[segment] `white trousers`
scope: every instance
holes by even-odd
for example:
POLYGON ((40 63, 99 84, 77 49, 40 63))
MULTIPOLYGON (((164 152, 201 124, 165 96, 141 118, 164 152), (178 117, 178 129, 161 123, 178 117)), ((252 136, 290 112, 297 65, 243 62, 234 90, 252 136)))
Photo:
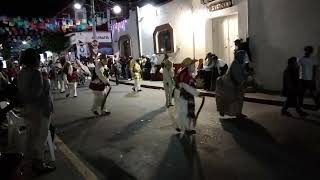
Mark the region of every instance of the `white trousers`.
POLYGON ((50 117, 44 116, 41 110, 32 106, 25 106, 24 111, 24 117, 26 121, 27 129, 27 136, 25 152, 26 158, 32 160, 43 160, 44 158, 44 153, 46 145, 48 133, 49 126, 51 121, 50 117))
POLYGON ((103 91, 93 91, 94 96, 92 110, 94 113, 95 111, 98 112, 100 114, 104 112, 107 112, 107 108, 106 103, 102 104, 104 99, 107 94, 107 88, 103 91))
POLYGON ((182 130, 190 130, 194 129, 192 122, 192 118, 188 117, 188 101, 180 97, 180 90, 177 90, 176 88, 174 96, 175 101, 176 113, 176 124, 177 128, 181 129, 182 130))
POLYGON ((173 86, 173 82, 170 80, 168 81, 164 79, 163 83, 164 85, 165 94, 166 100, 166 106, 170 105, 172 104, 172 100, 173 86))
POLYGON ((61 75, 59 75, 58 79, 60 86, 60 92, 65 92, 66 89, 68 89, 67 83, 67 81, 68 83, 67 78, 65 74, 61 75))
POLYGON ((134 79, 134 91, 136 91, 136 92, 140 90, 141 90, 141 80, 139 79, 134 79))
POLYGON ((72 83, 68 83, 68 84, 67 94, 71 95, 70 94, 74 96, 75 97, 77 97, 77 84, 79 83, 75 82, 70 82, 72 83))
POLYGON ((50 80, 50 85, 53 90, 60 89, 59 84, 59 83, 58 79, 54 79, 50 80))

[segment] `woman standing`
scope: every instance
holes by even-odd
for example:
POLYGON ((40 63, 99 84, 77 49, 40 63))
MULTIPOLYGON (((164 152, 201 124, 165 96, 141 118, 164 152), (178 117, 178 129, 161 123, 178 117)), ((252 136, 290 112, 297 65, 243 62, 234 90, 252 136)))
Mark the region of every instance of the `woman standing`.
POLYGON ((231 66, 226 75, 218 78, 216 84, 216 99, 217 109, 221 116, 227 115, 232 116, 236 116, 239 120, 247 117, 246 115, 242 114, 242 112, 244 97, 245 82, 248 76, 247 65, 248 61, 246 60, 247 55, 246 51, 242 50, 235 51, 235 59, 232 63, 231 66))
POLYGON ((28 160, 31 160, 32 168, 35 172, 40 174, 48 172, 55 170, 55 166, 44 163, 44 156, 45 146, 48 134, 48 130, 50 122, 50 118, 53 108, 52 101, 50 93, 50 85, 49 81, 47 77, 44 78, 39 70, 40 60, 39 56, 34 49, 28 49, 21 55, 21 62, 20 62, 23 67, 18 76, 18 93, 23 105, 23 114, 27 124, 28 128, 27 134, 26 151, 25 155, 28 160))

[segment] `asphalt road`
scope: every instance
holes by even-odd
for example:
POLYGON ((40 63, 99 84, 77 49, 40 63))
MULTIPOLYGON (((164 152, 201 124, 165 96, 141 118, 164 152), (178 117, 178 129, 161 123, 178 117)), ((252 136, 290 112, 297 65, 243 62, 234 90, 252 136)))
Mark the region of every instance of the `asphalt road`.
MULTIPOLYGON (((206 98, 205 105, 199 117, 197 129, 197 135, 190 138, 176 135, 174 120, 174 108, 165 109, 164 91, 160 90, 146 89, 139 93, 132 93, 130 86, 120 85, 114 86, 107 102, 111 116, 95 117, 90 111, 93 97, 92 92, 86 88, 79 88, 79 97, 66 99, 60 94, 54 94, 55 108, 54 123, 58 129, 58 134, 67 146, 84 161, 89 168, 93 170, 100 179, 121 180, 133 179, 144 180, 194 180, 198 179, 235 180, 251 180, 320 179, 318 171, 320 156, 320 112, 310 112, 311 116, 305 119, 281 117, 279 107, 250 103, 245 103, 244 112, 249 118, 242 121, 226 117, 221 118, 216 111, 215 98, 206 98)), ((202 99, 196 99, 197 109, 202 99)))

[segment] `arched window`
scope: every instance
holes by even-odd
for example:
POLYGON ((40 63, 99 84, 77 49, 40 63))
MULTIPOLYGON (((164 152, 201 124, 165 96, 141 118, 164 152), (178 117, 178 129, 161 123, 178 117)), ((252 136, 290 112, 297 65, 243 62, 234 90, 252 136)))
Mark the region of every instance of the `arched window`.
POLYGON ((120 52, 120 56, 124 57, 128 57, 131 56, 131 43, 130 36, 128 35, 124 35, 120 37, 118 43, 120 52))
POLYGON ((174 52, 174 43, 173 28, 169 25, 171 24, 165 24, 155 28, 155 30, 153 34, 154 46, 154 51, 156 54, 163 53, 169 53, 174 52))

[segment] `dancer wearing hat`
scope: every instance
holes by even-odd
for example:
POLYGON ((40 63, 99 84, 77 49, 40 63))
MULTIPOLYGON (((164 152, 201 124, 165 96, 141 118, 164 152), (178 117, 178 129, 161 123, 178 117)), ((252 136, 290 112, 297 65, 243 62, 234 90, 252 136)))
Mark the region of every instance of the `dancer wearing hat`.
POLYGON ((93 91, 94 97, 94 101, 92 109, 92 112, 96 115, 109 115, 110 113, 107 109, 107 107, 105 103, 111 88, 109 81, 109 70, 107 66, 108 61, 106 55, 102 55, 99 57, 100 61, 96 63, 95 70, 92 75, 92 80, 89 86, 89 88, 93 91), (106 86, 108 86, 108 93, 106 90, 106 86))
POLYGON ((192 60, 191 58, 185 58, 182 63, 182 67, 178 71, 176 78, 175 100, 176 108, 176 120, 177 126, 176 130, 180 133, 183 129, 187 135, 191 135, 197 132, 194 130, 196 122, 195 107, 195 101, 194 96, 199 96, 197 97, 203 96, 202 93, 197 90, 195 84, 195 80, 193 76, 195 69, 195 64, 196 60, 192 60))
POLYGON ((137 60, 132 59, 130 62, 130 66, 129 66, 132 78, 133 78, 134 82, 134 87, 132 88, 134 92, 142 91, 141 88, 141 72, 142 72, 140 64, 138 63, 139 59, 135 59, 137 60))
POLYGON ((168 108, 171 106, 173 106, 172 101, 172 95, 174 87, 174 77, 173 64, 170 57, 166 54, 161 64, 162 68, 163 79, 163 83, 165 92, 166 102, 166 107, 168 108))

